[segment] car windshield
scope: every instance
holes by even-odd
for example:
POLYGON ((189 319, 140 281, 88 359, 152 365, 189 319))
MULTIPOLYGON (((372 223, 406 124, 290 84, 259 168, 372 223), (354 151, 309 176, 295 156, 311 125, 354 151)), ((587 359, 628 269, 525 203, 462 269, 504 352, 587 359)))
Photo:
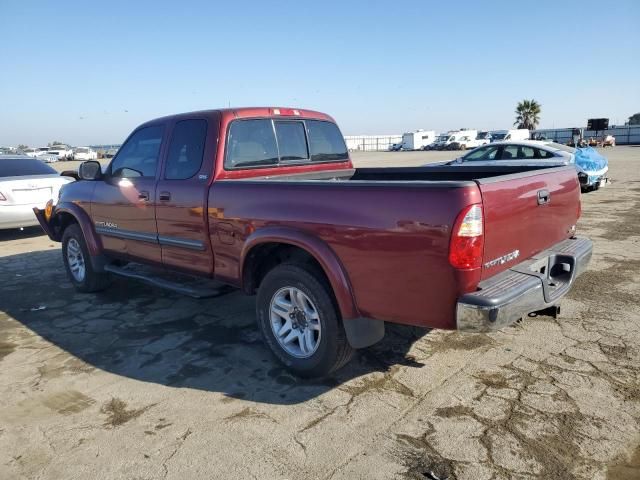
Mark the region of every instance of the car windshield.
POLYGON ((51 147, 51 150, 66 150, 67 148, 66 146, 62 145, 55 145, 51 147))
POLYGON ((88 153, 89 151, 89 149, 87 148, 77 148, 76 151, 76 153, 88 153))
POLYGON ((496 140, 500 140, 504 139, 507 134, 505 133, 492 133, 491 136, 492 139, 496 140))
POLYGON ((0 178, 8 177, 39 175, 57 174, 56 170, 37 159, 25 156, 24 158, 18 158, 0 159, 0 178))
POLYGON ((441 135, 437 137, 436 141, 443 142, 447 140, 448 136, 445 135, 441 135))

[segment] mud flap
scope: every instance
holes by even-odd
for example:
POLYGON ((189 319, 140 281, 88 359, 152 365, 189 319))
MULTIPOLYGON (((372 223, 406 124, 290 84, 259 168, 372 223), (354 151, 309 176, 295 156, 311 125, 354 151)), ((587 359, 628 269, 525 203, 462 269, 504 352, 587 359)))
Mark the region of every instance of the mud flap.
POLYGON ((359 318, 343 320, 343 322, 348 341, 351 346, 356 349, 368 347, 380 341, 385 336, 385 329, 384 322, 385 321, 361 317, 359 318))

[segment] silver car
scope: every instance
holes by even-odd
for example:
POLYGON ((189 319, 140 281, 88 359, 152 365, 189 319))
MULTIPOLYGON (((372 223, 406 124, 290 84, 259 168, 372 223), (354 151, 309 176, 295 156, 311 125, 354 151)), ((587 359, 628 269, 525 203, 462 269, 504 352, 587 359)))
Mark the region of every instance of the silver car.
POLYGON ((465 155, 445 164, 450 165, 469 164, 473 161, 473 165, 549 165, 570 164, 575 166, 582 189, 587 190, 597 188, 606 182, 606 175, 608 171, 608 160, 592 148, 576 148, 554 142, 546 141, 523 140, 517 141, 496 142, 474 149, 465 155))
POLYGON ((39 225, 33 211, 33 207, 44 208, 48 200, 52 199, 56 202, 60 190, 62 186, 73 181, 73 178, 63 177, 55 170, 38 159, 24 155, 0 155, 0 229, 18 228, 39 225))

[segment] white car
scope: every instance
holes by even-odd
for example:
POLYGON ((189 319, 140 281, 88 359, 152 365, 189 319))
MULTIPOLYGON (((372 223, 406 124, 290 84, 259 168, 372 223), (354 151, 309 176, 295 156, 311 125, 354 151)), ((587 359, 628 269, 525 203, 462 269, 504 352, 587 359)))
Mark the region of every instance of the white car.
POLYGON ((37 147, 39 148, 29 149, 27 149, 32 151, 26 154, 33 157, 37 157, 41 155, 46 154, 49 152, 49 147, 37 147))
POLYGON ((72 178, 62 176, 52 168, 38 159, 20 155, 0 155, 0 229, 18 228, 39 225, 32 208, 36 207, 42 210, 50 199, 57 200, 60 189, 66 184, 72 182, 72 178))
POLYGON ((59 160, 73 160, 73 150, 69 146, 65 145, 54 145, 49 148, 48 153, 57 156, 59 160))
POLYGON ((74 149, 73 155, 75 160, 83 161, 92 160, 97 160, 97 152, 89 147, 78 147, 74 149))
POLYGON ((575 165, 582 190, 596 189, 607 182, 608 160, 592 148, 576 148, 549 141, 541 141, 523 140, 521 141, 495 142, 475 149, 463 156, 445 164, 452 165, 472 164, 477 165, 550 165, 575 165))

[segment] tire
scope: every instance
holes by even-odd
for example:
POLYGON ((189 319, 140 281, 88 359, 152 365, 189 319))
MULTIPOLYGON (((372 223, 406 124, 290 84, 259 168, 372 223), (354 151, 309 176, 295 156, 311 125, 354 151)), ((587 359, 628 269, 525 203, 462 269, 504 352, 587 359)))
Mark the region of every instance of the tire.
POLYGON ((331 288, 320 274, 296 264, 281 264, 272 269, 264 278, 258 290, 256 309, 258 324, 265 342, 280 362, 296 375, 303 377, 321 377, 337 370, 349 361, 355 352, 348 343, 344 329, 339 319, 338 309, 333 300, 331 288), (286 344, 286 338, 297 333, 299 335, 286 344), (304 340, 308 334, 311 339, 309 347, 304 340), (305 306, 296 312, 291 311, 301 305, 305 306), (291 292, 295 292, 297 300, 293 298, 291 292), (272 308, 279 311, 279 314, 273 313, 272 308), (299 320, 299 328, 294 328, 299 320), (276 335, 276 330, 284 333, 276 335), (303 309, 307 314, 301 315, 303 309))
POLYGON ((62 250, 63 260, 69 279, 73 285, 78 291, 86 293, 97 292, 105 289, 111 284, 111 278, 107 273, 97 272, 93 269, 89 254, 83 234, 78 224, 73 224, 65 228, 62 239, 62 250))

